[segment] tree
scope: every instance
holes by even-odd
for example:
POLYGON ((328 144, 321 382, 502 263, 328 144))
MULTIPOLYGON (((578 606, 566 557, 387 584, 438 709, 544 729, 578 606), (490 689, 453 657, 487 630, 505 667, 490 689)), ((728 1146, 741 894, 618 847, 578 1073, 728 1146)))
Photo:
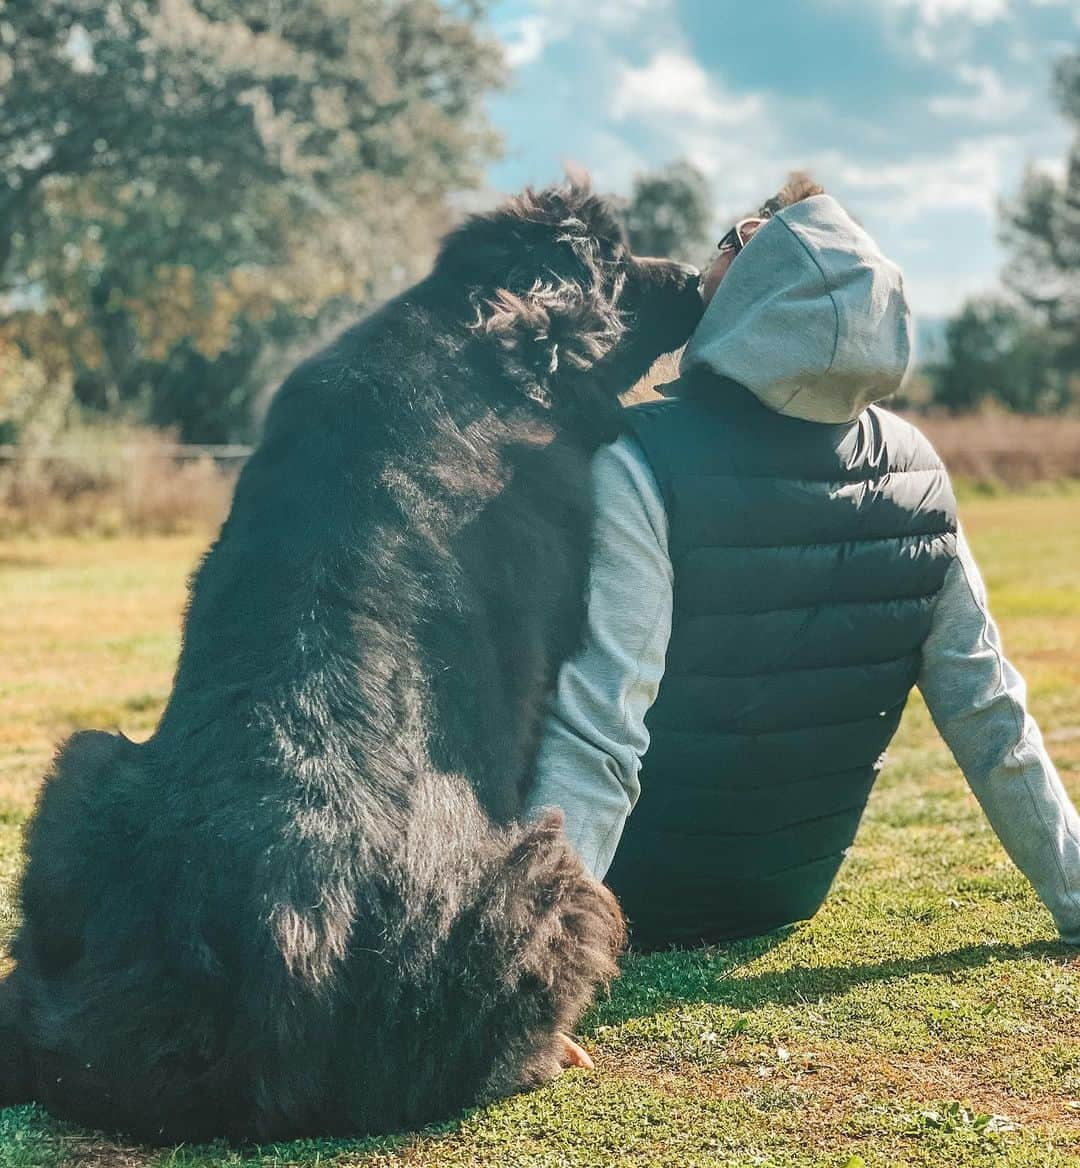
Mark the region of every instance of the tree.
POLYGON ((1018 412, 1049 412, 1061 408, 1068 400, 1067 389, 1054 367, 1046 329, 1020 307, 1001 298, 988 297, 970 300, 946 326, 946 353, 944 361, 931 369, 935 402, 957 413, 977 408, 985 399, 993 399, 1018 412))
POLYGON ((1074 135, 1062 179, 1034 169, 1028 171, 1017 198, 1005 208, 1004 241, 1012 254, 1004 278, 1038 320, 1046 325, 1046 341, 1051 347, 1054 366, 1066 381, 1080 382, 1080 52, 1061 60, 1055 72, 1054 89, 1061 110, 1073 127, 1074 135))
POLYGON ((481 0, 88 0, 17 0, 0 7, 0 300, 6 307, 0 339, 17 347, 23 359, 63 370, 68 391, 93 408, 133 408, 157 423, 179 423, 185 437, 212 441, 242 431, 266 344, 285 344, 330 316, 394 291, 418 272, 445 217, 445 195, 475 182, 495 147, 480 102, 501 74, 498 52, 480 33, 481 0))
POLYGON ((700 170, 688 161, 677 161, 656 172, 640 175, 635 178, 630 199, 624 204, 623 213, 632 249, 636 254, 669 257, 700 264, 709 248, 713 211, 712 194, 708 180, 700 170))
POLYGON ((995 398, 1015 410, 1026 412, 1062 411, 1080 398, 1080 56, 1079 52, 1063 60, 1055 70, 1054 87, 1060 107, 1075 131, 1063 179, 1034 169, 1028 171, 1017 197, 1003 208, 1003 241, 1011 254, 1003 278, 1013 298, 990 297, 969 301, 947 325, 945 359, 929 368, 935 400, 953 410, 971 409, 985 398, 995 398))

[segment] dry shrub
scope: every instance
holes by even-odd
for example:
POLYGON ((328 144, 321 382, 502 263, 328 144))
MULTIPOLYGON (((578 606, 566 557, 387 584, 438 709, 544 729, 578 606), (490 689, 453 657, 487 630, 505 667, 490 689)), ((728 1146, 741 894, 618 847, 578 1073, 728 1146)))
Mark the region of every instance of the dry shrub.
POLYGON ((1080 479, 1080 418, 1065 416, 1031 416, 988 411, 960 416, 912 416, 911 420, 928 436, 954 477, 987 486, 999 485, 1013 488, 1038 483, 1080 479))
MULTIPOLYGON (((129 427, 96 427, 69 432, 58 449, 19 449, 0 463, 0 537, 26 533, 105 535, 124 533, 159 534, 214 530, 226 513, 241 459, 223 461, 195 448, 178 447, 169 433, 129 427)), ((910 418, 930 438, 954 477, 982 487, 1015 487, 1080 479, 1080 417, 1031 417, 992 411, 960 416, 921 415, 910 418)), ((678 378, 677 358, 666 357, 623 398, 629 403, 657 397, 655 387, 678 378)))
POLYGON ((192 456, 191 449, 178 447, 170 434, 125 426, 71 431, 56 449, 18 448, 0 464, 0 536, 27 533, 107 535, 120 533, 161 534, 213 529, 225 517, 239 462, 223 466, 209 454, 192 456))

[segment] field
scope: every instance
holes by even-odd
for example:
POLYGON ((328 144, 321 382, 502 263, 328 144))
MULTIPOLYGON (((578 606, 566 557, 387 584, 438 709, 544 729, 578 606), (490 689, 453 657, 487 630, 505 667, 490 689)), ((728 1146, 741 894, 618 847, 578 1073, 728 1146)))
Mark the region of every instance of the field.
MULTIPOLYGON (((849 861, 827 905, 812 923, 771 938, 708 951, 627 959, 622 977, 579 1029, 598 1070, 569 1072, 548 1088, 463 1117, 443 1129, 365 1144, 309 1142, 236 1152, 222 1147, 147 1151, 58 1125, 33 1107, 0 1112, 1 1168, 116 1165, 194 1168, 229 1165, 469 1168, 754 1165, 1074 1167, 1080 1160, 1080 954, 1057 943, 1051 921, 997 844, 918 700, 914 699, 849 861)), ((77 726, 118 727, 135 737, 149 733, 166 694, 177 647, 184 578, 201 550, 199 537, 181 536, 93 541, 18 538, 0 546, 0 951, 13 922, 10 899, 19 861, 19 834, 54 742, 77 726)), ((983 566, 1009 651, 1029 678, 1032 703, 1071 794, 1080 799, 1080 494, 1052 492, 968 501, 962 513, 983 566)))

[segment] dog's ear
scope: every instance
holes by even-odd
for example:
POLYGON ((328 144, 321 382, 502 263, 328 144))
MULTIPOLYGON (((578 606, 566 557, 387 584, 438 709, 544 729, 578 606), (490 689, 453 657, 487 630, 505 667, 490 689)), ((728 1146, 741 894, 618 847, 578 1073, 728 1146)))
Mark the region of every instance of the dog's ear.
POLYGON ((551 404, 549 397, 550 383, 560 372, 588 370, 618 342, 624 327, 615 303, 619 289, 614 289, 614 296, 593 285, 586 287, 576 281, 565 279, 545 281, 538 279, 521 293, 502 288, 477 304, 473 330, 496 339, 517 373, 526 373, 529 383, 528 394, 544 404, 551 404))
POLYGON ((552 405, 547 383, 558 370, 560 361, 559 342, 552 334, 552 315, 539 296, 515 293, 506 288, 499 288, 494 295, 476 305, 476 317, 472 326, 474 331, 493 338, 501 349, 504 361, 520 379, 527 396, 545 406, 552 405))

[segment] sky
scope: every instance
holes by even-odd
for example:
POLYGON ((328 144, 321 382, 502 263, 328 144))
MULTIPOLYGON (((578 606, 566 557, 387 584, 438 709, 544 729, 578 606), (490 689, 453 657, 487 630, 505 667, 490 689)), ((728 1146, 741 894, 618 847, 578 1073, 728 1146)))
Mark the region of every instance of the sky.
POLYGON ((716 226, 722 230, 777 189, 790 169, 806 168, 853 212, 903 268, 915 314, 934 318, 953 312, 968 297, 994 288, 1003 259, 997 239, 999 200, 1014 193, 1027 164, 1062 172, 1070 132, 1050 96, 1052 61, 1080 45, 1080 6, 1073 0, 672 0, 495 0, 490 19, 512 69, 509 87, 491 101, 492 118, 504 138, 505 156, 488 173, 489 184, 500 192, 559 179, 565 161, 586 165, 601 190, 628 193, 635 175, 681 157, 692 160, 709 176, 715 192, 716 226))

